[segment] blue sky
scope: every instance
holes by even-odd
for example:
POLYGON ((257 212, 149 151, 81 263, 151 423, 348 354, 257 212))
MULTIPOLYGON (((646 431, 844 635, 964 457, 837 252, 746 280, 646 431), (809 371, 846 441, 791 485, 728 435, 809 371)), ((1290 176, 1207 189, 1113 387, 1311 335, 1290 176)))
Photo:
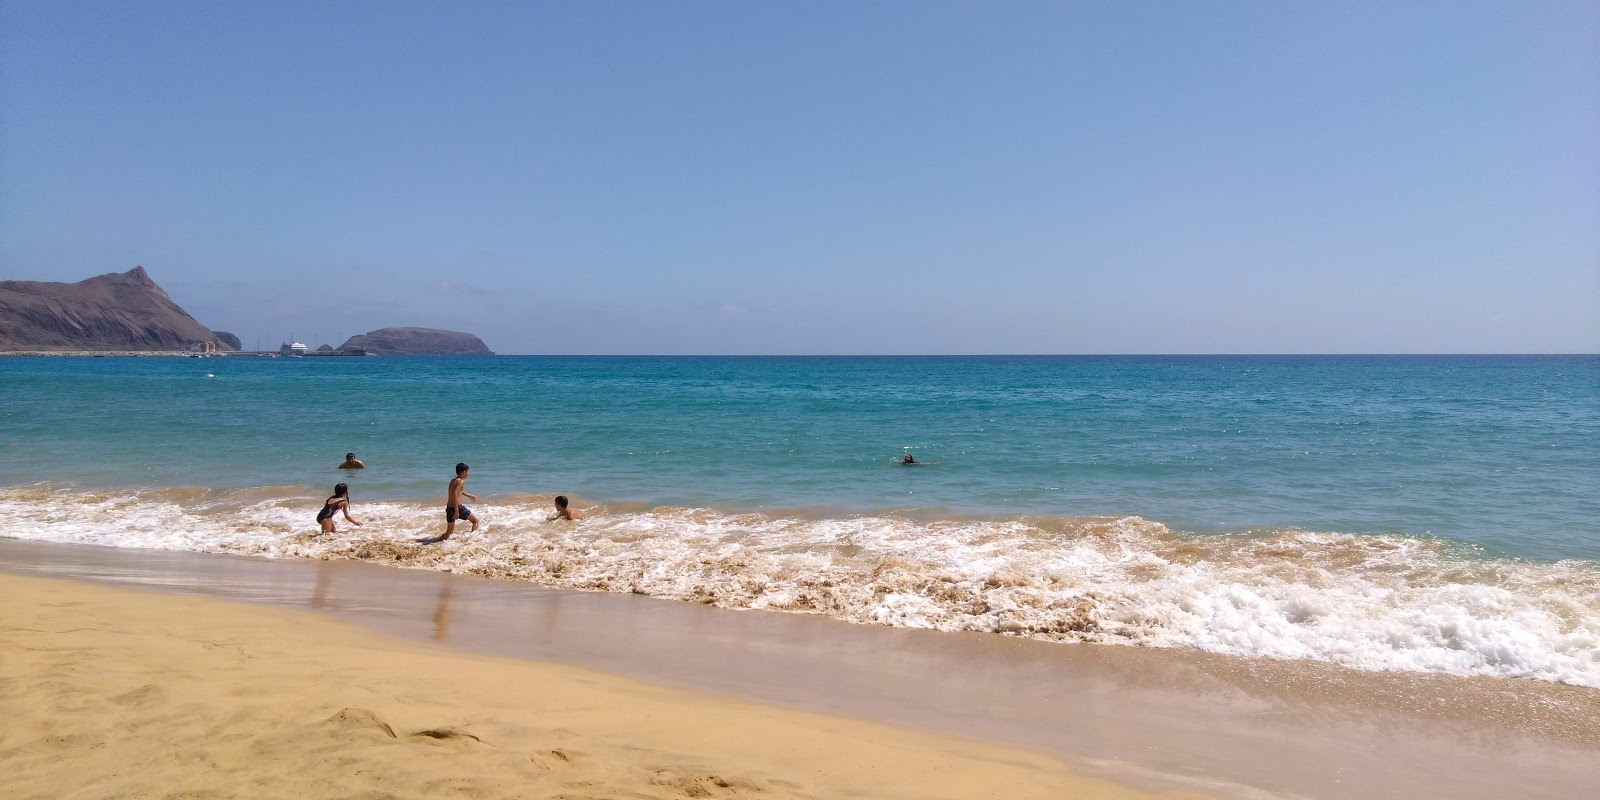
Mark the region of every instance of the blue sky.
POLYGON ((201 322, 271 346, 292 334, 315 345, 383 325, 421 325, 473 331, 506 353, 1600 352, 1600 4, 1591 2, 1223 3, 777 3, 9 2, 0 7, 0 278, 72 280, 142 264, 201 322))

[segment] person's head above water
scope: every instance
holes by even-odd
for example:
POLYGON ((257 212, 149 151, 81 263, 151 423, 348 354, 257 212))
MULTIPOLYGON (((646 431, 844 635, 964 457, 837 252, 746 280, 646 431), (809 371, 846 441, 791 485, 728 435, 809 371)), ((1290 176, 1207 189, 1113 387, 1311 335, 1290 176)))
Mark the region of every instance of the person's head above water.
POLYGON ((902 463, 915 463, 912 455, 908 453, 903 456, 902 463))
POLYGON ((461 476, 467 473, 470 467, 464 462, 462 463, 458 463, 455 468, 455 472, 457 476, 461 476))
POLYGON ((554 503, 557 508, 564 509, 568 507, 569 501, 567 497, 559 495, 554 498, 554 503))
POLYGON ((352 451, 346 454, 346 460, 351 461, 355 460, 355 455, 352 451))
POLYGON ((335 485, 333 492, 333 496, 338 497, 346 497, 348 492, 348 487, 346 483, 339 483, 335 485))

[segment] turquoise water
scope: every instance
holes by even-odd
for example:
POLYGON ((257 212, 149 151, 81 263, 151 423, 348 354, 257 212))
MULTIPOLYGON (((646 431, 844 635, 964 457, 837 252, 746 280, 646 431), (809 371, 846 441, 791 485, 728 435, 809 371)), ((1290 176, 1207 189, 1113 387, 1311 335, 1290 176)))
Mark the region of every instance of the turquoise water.
POLYGON ((341 558, 750 609, 814 613, 863 624, 988 632, 1047 640, 1196 648, 1241 656, 1323 660, 1367 670, 1416 670, 1535 679, 1600 687, 1600 357, 376 358, 228 359, 0 358, 0 537, 295 558, 341 558), (456 461, 468 461, 480 528, 433 546, 418 541, 442 531, 443 492, 456 461), (313 518, 333 482, 350 482, 354 519, 321 536, 313 518), (553 494, 570 494, 585 520, 548 522, 553 494), (350 449, 370 466, 357 474, 335 469, 350 449), (895 464, 908 451, 921 466, 895 464))
POLYGON ((352 449, 371 467, 352 481, 362 498, 435 498, 458 460, 471 463, 474 492, 563 492, 601 502, 725 509, 802 509, 821 514, 915 508, 932 515, 1139 515, 1177 529, 1208 533, 1280 528, 1435 536, 1481 545, 1488 553, 1543 559, 1600 557, 1600 357, 1483 357, 407 358, 338 359, 0 358, 0 485, 54 482, 87 488, 301 486, 314 495, 342 477, 332 468, 352 449), (891 466, 906 451, 927 466, 891 466))

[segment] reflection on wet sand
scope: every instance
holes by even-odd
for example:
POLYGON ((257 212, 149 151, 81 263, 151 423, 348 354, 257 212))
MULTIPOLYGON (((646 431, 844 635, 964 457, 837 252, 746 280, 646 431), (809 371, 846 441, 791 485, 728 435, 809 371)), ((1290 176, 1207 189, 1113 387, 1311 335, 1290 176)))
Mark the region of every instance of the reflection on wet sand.
POLYGON ((319 610, 332 611, 337 609, 330 599, 329 595, 336 570, 326 562, 318 562, 315 574, 315 583, 310 602, 311 608, 319 610))
POLYGON ((432 640, 442 642, 448 638, 451 609, 451 600, 453 593, 453 583, 445 582, 440 585, 436 600, 436 606, 432 617, 433 627, 432 640))

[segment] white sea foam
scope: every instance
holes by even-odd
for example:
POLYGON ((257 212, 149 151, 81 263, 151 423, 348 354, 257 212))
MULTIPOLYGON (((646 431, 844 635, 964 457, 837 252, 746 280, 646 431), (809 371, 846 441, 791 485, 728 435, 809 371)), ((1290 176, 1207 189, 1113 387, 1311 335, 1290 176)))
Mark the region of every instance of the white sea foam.
POLYGON ((346 558, 535 582, 550 587, 629 592, 728 607, 821 613, 853 622, 920 628, 997 632, 1041 639, 1189 647, 1229 654, 1322 660, 1369 670, 1414 670, 1530 678, 1600 688, 1600 566, 1589 562, 1534 563, 1484 558, 1435 539, 1294 531, 1228 536, 1183 535, 1140 517, 927 520, 911 515, 800 516, 669 508, 595 514, 577 523, 547 523, 548 498, 525 497, 492 501, 477 508, 484 528, 436 546, 414 542, 443 528, 442 510, 409 502, 359 502, 353 511, 365 527, 342 522, 335 537, 312 537, 317 499, 282 490, 156 490, 119 495, 32 486, 0 491, 0 536, 77 543, 308 558, 346 558))

